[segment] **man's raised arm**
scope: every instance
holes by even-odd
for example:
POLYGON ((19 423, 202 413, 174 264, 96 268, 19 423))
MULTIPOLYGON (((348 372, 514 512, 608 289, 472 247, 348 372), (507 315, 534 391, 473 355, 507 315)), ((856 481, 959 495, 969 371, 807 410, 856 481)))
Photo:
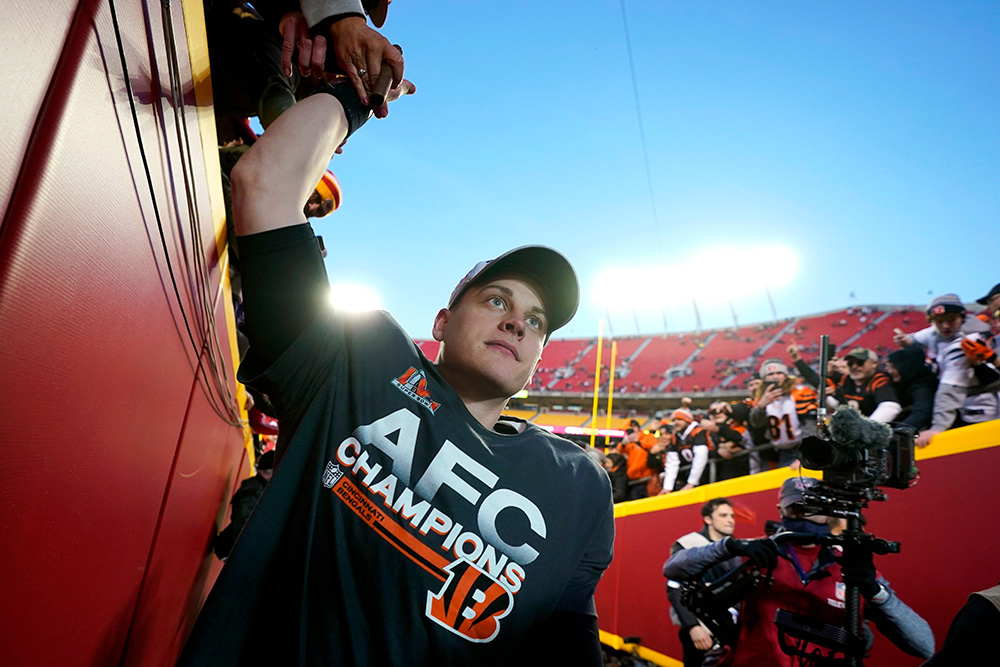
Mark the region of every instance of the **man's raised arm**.
POLYGON ((234 226, 239 237, 304 223, 303 206, 320 179, 332 155, 348 134, 348 120, 343 104, 332 95, 316 94, 294 105, 279 117, 237 163, 232 172, 234 226))
MULTIPOLYGON (((255 361, 252 365, 259 372, 278 359, 308 326, 328 301, 328 284, 321 256, 311 229, 305 222, 303 207, 337 148, 370 117, 370 110, 361 104, 351 86, 343 84, 326 88, 291 107, 270 125, 267 131, 237 163, 232 172, 234 225, 239 240, 246 321, 255 361)), ((388 99, 392 100, 415 89, 405 80, 401 86, 391 90, 388 99)))

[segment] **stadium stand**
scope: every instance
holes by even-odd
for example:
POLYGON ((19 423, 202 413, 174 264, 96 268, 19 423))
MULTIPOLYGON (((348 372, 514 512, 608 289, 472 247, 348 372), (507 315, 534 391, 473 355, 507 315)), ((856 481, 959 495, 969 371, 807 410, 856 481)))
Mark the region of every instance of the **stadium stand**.
POLYGON ((591 416, 589 413, 574 413, 552 412, 545 412, 536 416, 534 420, 535 423, 551 426, 570 426, 579 427, 584 426, 591 416))
POLYGON ((596 339, 565 339, 550 341, 544 350, 540 364, 532 381, 531 390, 566 391, 566 380, 563 376, 564 372, 569 373, 574 373, 574 366, 589 347, 596 346, 596 339))
MULTIPOLYGON (((793 342, 801 346, 803 359, 812 364, 819 360, 819 335, 827 333, 841 354, 856 346, 868 347, 883 356, 896 347, 892 344, 893 328, 914 331, 926 325, 919 306, 853 306, 844 309, 767 323, 745 325, 735 330, 728 328, 665 335, 635 336, 618 339, 616 395, 652 394, 665 396, 693 393, 738 393, 756 373, 761 361, 771 356, 787 359, 787 346, 793 342)), ((539 369, 529 386, 529 392, 543 394, 592 394, 598 342, 593 338, 552 340, 545 349, 539 369)), ((602 387, 606 389, 611 352, 611 341, 606 339, 602 353, 602 387)), ((438 342, 415 341, 429 359, 436 357, 438 342)), ((567 425, 578 426, 576 414, 566 416, 567 425)))
POLYGON ((850 342, 850 347, 865 347, 876 351, 880 356, 884 356, 896 348, 892 340, 894 328, 899 328, 905 331, 916 331, 927 326, 923 313, 917 310, 902 309, 886 313, 871 324, 875 325, 870 330, 861 332, 857 338, 850 342))
POLYGON ((437 356, 438 349, 441 344, 437 341, 432 339, 430 340, 417 340, 415 342, 420 350, 429 360, 434 361, 437 356))
POLYGON ((628 375, 624 378, 629 385, 638 384, 636 391, 644 393, 661 392, 661 386, 665 381, 665 375, 669 368, 681 366, 697 348, 692 344, 693 334, 674 334, 666 336, 656 336, 648 338, 649 342, 633 361, 628 375))
MULTIPOLYGON (((629 391, 629 385, 624 376, 630 375, 633 358, 637 357, 648 344, 649 338, 642 336, 616 339, 618 344, 615 363, 620 373, 615 383, 616 391, 629 391)), ((575 364, 576 372, 568 379, 569 383, 567 391, 592 391, 597 359, 597 346, 595 342, 575 364)), ((611 361, 611 340, 604 340, 601 355, 602 372, 601 377, 602 387, 606 387, 609 379, 609 369, 611 361)))
MULTIPOLYGON (((574 364, 575 372, 571 377, 567 378, 568 384, 564 385, 567 391, 592 391, 593 382, 596 369, 598 347, 595 340, 592 345, 588 347, 586 351, 574 364)), ((606 382, 608 377, 607 368, 610 362, 610 341, 605 339, 602 352, 602 368, 601 379, 602 385, 606 382)))

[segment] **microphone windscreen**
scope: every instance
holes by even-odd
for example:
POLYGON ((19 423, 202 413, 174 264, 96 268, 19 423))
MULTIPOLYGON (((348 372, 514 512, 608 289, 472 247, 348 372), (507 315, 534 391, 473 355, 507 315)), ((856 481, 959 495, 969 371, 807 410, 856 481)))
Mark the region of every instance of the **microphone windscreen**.
POLYGON ((836 411, 830 421, 830 434, 833 441, 843 446, 858 449, 868 449, 884 447, 888 446, 891 435, 891 430, 887 425, 865 418, 856 409, 844 406, 836 411))

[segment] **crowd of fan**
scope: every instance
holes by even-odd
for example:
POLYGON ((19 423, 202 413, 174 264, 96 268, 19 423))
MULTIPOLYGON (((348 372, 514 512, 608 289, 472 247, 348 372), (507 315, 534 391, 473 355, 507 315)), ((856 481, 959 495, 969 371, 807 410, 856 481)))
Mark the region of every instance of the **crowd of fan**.
MULTIPOLYGON (((791 366, 779 358, 766 359, 746 386, 747 396, 740 401, 712 403, 704 414, 691 410, 691 398, 682 399, 682 407, 660 415, 647 427, 632 418, 620 443, 608 452, 592 451, 610 475, 616 502, 689 489, 704 484, 785 466, 799 467, 798 452, 803 438, 817 433, 821 375, 802 358, 802 350, 795 342, 786 348, 791 366)), ((829 346, 824 393, 828 412, 847 406, 874 421, 910 427, 918 447, 927 446, 935 435, 953 428, 1000 418, 1000 378, 996 351, 1000 345, 1000 283, 977 302, 987 307, 980 313, 970 313, 956 294, 937 296, 926 308, 927 327, 911 333, 895 329, 895 350, 854 348, 840 355, 834 346, 829 346)))
MULTIPOLYGON (((783 320, 756 325, 752 330, 755 335, 746 335, 745 330, 736 329, 721 331, 714 335, 722 340, 761 345, 745 356, 737 357, 713 354, 713 349, 707 346, 712 340, 711 336, 695 334, 679 334, 670 336, 680 348, 692 342, 696 349, 684 363, 673 365, 644 377, 635 377, 632 366, 634 359, 627 357, 618 362, 614 370, 614 389, 616 393, 650 393, 671 390, 670 386, 662 387, 666 381, 695 376, 698 382, 686 388, 694 392, 720 393, 731 391, 733 379, 748 373, 756 373, 762 360, 768 358, 768 350, 773 344, 786 345, 789 340, 799 343, 800 354, 813 358, 819 354, 819 342, 805 338, 810 324, 803 322, 793 325, 794 317, 783 320), (712 360, 711 376, 704 377, 690 365, 709 355, 712 360)), ((590 348, 588 347, 559 367, 540 366, 526 389, 531 392, 575 392, 593 390, 593 369, 582 362, 590 348)), ((878 313, 870 306, 846 308, 845 317, 828 324, 832 328, 849 327, 852 338, 858 338, 878 329, 878 323, 871 318, 878 313)), ((599 391, 608 392, 610 385, 610 365, 602 363, 600 368, 602 379, 599 391)), ((911 319, 909 306, 892 310, 902 315, 902 325, 909 328, 911 319)), ((882 359, 893 350, 877 342, 872 348, 882 359)))

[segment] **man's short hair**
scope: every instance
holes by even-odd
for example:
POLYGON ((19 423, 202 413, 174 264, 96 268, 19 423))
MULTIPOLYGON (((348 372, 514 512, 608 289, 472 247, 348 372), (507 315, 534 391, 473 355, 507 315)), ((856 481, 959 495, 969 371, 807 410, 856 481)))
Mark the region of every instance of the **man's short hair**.
POLYGON ((711 517, 719 506, 724 505, 728 505, 732 508, 732 504, 727 497, 719 497, 710 500, 703 505, 701 509, 701 517, 711 517))

